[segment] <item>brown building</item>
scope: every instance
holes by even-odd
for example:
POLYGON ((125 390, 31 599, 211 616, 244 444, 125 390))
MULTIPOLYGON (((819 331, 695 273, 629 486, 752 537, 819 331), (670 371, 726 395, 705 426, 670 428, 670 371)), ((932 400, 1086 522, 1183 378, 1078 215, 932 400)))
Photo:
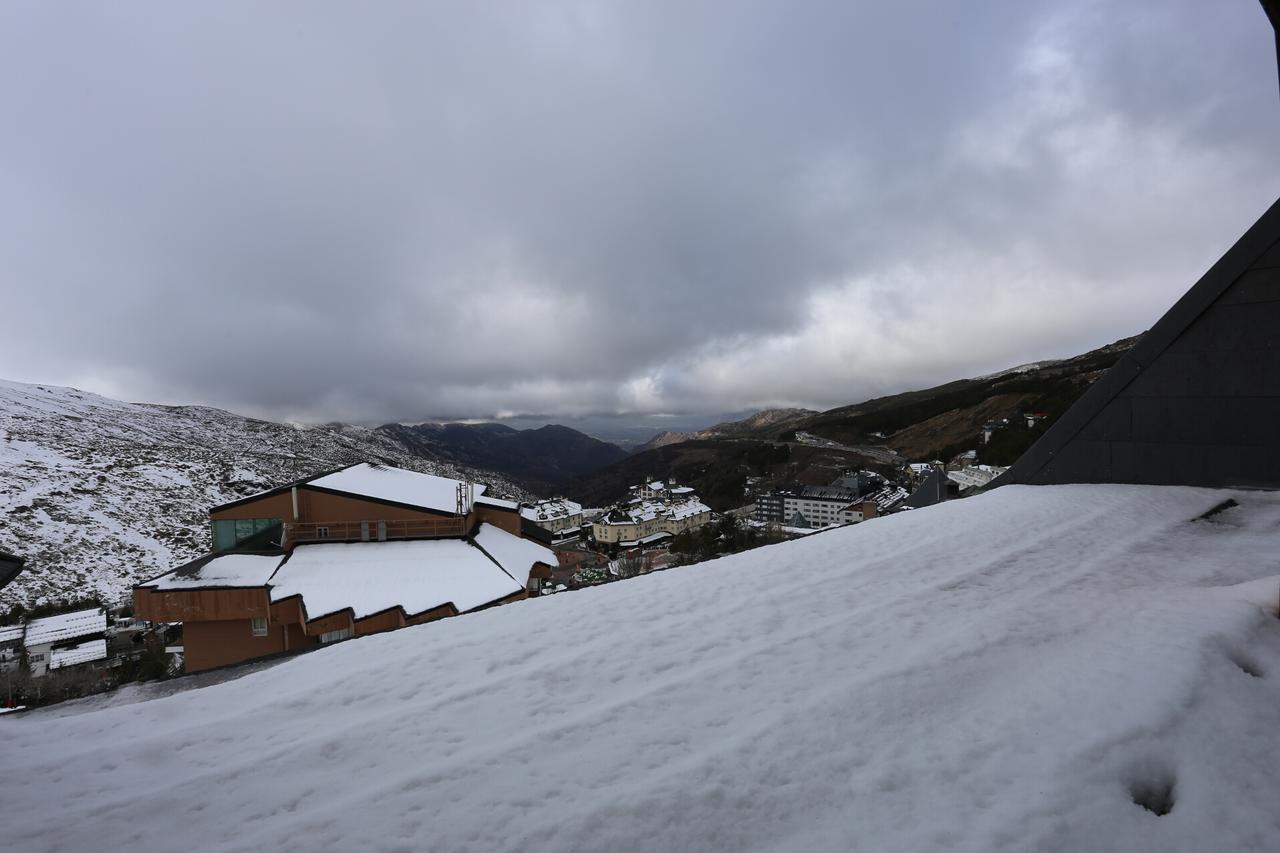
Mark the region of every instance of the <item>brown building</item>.
POLYGON ((484 496, 484 486, 410 471, 362 463, 216 507, 210 511, 214 552, 134 588, 135 615, 151 621, 183 623, 186 670, 192 672, 438 619, 536 595, 557 559, 550 550, 521 536, 518 504, 484 496))

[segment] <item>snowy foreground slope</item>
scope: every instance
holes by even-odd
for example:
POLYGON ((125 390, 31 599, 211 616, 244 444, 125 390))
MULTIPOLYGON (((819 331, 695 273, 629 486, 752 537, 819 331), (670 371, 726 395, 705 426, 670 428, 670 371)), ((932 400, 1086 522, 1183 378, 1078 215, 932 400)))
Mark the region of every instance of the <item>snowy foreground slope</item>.
POLYGON ((1239 493, 1240 506, 1207 520, 1192 520, 1231 495, 1207 490, 1139 487, 1009 487, 990 494, 605 587, 539 599, 337 646, 212 686, 146 700, 144 691, 0 719, 0 803, 7 849, 18 851, 317 850, 1208 851, 1275 850, 1280 834, 1280 623, 1274 614, 1280 578, 1280 494, 1239 493), (1173 811, 1158 817, 1132 800, 1158 801, 1169 788, 1173 811))
POLYGON ((273 486, 357 461, 381 459, 397 466, 454 477, 477 478, 510 495, 513 487, 494 475, 468 471, 417 457, 378 433, 353 426, 300 427, 252 419, 216 409, 126 403, 69 388, 0 381, 0 549, 26 557, 30 565, 0 595, 0 608, 13 602, 100 594, 110 601, 124 600, 132 583, 158 574, 209 550, 207 508, 273 486))

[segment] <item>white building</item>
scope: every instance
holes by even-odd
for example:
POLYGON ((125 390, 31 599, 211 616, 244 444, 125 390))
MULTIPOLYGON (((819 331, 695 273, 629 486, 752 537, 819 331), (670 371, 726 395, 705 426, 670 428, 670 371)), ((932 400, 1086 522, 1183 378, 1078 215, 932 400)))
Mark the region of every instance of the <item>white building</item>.
POLYGON ((520 508, 521 517, 552 533, 563 533, 576 532, 583 524, 583 506, 565 498, 553 498, 530 504, 522 504, 520 508))
POLYGON ((664 538, 703 526, 711 521, 712 510, 700 501, 692 488, 659 481, 653 481, 631 488, 632 499, 608 510, 592 523, 592 535, 598 543, 627 545, 650 544, 664 538))
POLYGON ((862 503, 846 494, 823 494, 821 487, 804 489, 800 494, 788 494, 784 496, 784 517, 790 526, 797 515, 802 516, 804 523, 810 527, 822 527, 855 523, 863 520, 862 503))
POLYGON ((107 627, 106 611, 100 607, 35 619, 26 624, 23 642, 26 652, 29 671, 33 677, 43 677, 49 670, 106 660, 107 656, 107 643, 104 635, 107 627))
POLYGON ((972 489, 985 486, 1006 471, 1008 467, 1003 467, 983 465, 967 466, 946 472, 948 479, 957 484, 962 493, 972 489))

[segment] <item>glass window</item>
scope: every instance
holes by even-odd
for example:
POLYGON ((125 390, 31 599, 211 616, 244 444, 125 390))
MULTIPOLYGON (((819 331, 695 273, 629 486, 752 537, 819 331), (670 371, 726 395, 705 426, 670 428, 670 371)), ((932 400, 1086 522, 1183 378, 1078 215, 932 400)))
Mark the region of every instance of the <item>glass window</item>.
POLYGON ((214 551, 220 551, 229 549, 235 546, 236 542, 235 521, 217 520, 212 522, 213 527, 214 551))
POLYGON ((267 636, 268 632, 268 620, 264 617, 256 617, 251 620, 251 626, 252 636, 259 637, 267 636))
POLYGON ((252 519, 218 520, 212 521, 214 541, 214 551, 219 551, 231 549, 248 539, 270 528, 281 524, 280 519, 272 518, 256 518, 252 519))

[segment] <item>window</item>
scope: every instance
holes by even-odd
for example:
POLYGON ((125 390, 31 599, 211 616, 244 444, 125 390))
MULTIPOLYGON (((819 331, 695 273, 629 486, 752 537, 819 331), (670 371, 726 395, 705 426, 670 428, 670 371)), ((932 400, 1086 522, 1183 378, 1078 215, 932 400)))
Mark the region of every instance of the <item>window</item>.
POLYGON ((212 525, 214 551, 222 551, 231 549, 248 539, 271 528, 281 525, 281 520, 277 518, 252 518, 245 519, 213 520, 212 525))
POLYGON ((256 617, 251 620, 251 624, 252 636, 259 637, 267 636, 268 632, 268 620, 264 617, 256 617))
POLYGON ((326 526, 318 526, 316 529, 316 534, 317 538, 329 538, 329 528, 326 526))
POLYGON ((352 631, 349 627, 337 630, 321 633, 320 638, 321 645, 348 639, 352 636, 352 631))

